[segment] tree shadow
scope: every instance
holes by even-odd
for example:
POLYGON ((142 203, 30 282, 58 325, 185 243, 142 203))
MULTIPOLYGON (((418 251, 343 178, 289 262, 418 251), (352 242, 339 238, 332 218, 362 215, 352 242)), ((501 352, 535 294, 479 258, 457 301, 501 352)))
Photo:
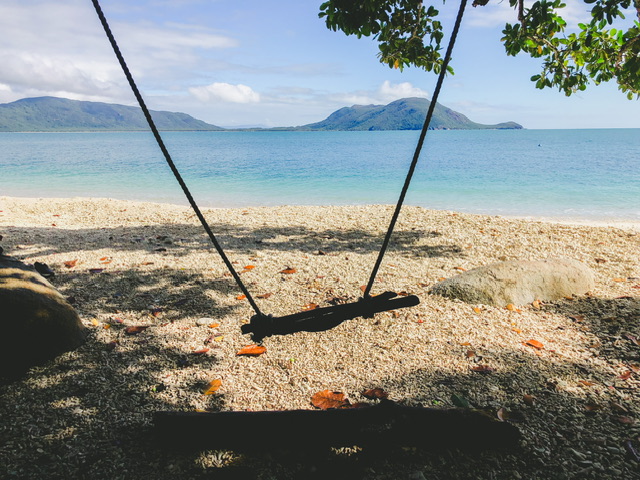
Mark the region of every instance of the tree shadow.
MULTIPOLYGON (((156 225, 62 230, 52 227, 8 227, 5 244, 11 241, 11 237, 27 238, 34 247, 30 255, 42 256, 73 251, 71 246, 77 246, 89 251, 104 248, 113 248, 123 252, 142 252, 152 255, 168 252, 177 257, 185 256, 193 252, 214 248, 200 226, 183 224, 156 225), (50 239, 51 245, 43 245, 42 239, 50 239)), ((379 251, 384 235, 361 229, 326 229, 313 230, 300 226, 285 228, 274 226, 247 227, 231 224, 215 224, 212 228, 216 237, 225 250, 255 253, 263 249, 280 252, 316 252, 320 250, 328 254, 339 254, 348 252, 367 253, 379 251)), ((388 250, 409 257, 465 257, 464 249, 460 245, 433 242, 442 235, 438 232, 425 230, 404 230, 398 229, 393 235, 388 250)), ((8 254, 20 256, 19 250, 6 248, 8 254)))

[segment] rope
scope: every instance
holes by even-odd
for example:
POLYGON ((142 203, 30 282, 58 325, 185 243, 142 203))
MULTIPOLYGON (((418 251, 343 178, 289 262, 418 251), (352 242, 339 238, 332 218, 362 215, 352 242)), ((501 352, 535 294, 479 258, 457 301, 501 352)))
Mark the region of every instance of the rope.
POLYGON ((437 81, 436 87, 425 119, 416 149, 398 201, 382 245, 377 259, 372 271, 369 281, 364 292, 364 298, 368 298, 382 261, 387 249, 403 204, 407 192, 415 170, 434 111, 447 69, 462 20, 463 14, 466 6, 467 0, 462 0, 460 5, 455 24, 437 81))
POLYGON ((121 67, 135 96, 160 149, 164 155, 166 161, 183 191, 188 201, 209 237, 212 243, 242 292, 257 315, 261 317, 264 316, 253 298, 228 258, 222 248, 196 203, 171 157, 159 133, 147 107, 120 50, 109 26, 98 0, 92 0, 94 7, 121 67))

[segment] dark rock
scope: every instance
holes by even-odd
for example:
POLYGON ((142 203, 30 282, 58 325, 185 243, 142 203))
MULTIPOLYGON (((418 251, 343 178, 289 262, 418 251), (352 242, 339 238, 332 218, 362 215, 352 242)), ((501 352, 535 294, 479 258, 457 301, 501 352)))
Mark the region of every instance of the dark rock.
POLYGON ((575 294, 583 294, 594 288, 595 283, 593 272, 585 265, 578 261, 569 259, 548 259, 533 261, 505 261, 473 269, 434 285, 430 293, 458 299, 468 303, 504 306, 509 304, 522 305, 536 300, 551 301, 575 294))
POLYGON ((0 377, 15 378, 25 373, 28 368, 41 364, 64 352, 76 348, 82 344, 86 337, 86 330, 74 309, 56 289, 42 276, 32 268, 17 260, 6 256, 0 256, 0 317, 2 333, 0 337, 0 377))

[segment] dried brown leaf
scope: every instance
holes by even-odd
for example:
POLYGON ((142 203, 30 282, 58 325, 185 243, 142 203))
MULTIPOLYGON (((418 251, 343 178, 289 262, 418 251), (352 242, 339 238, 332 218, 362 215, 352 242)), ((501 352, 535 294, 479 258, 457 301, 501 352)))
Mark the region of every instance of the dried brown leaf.
POLYGON ((344 393, 328 390, 324 390, 314 394, 311 400, 312 405, 319 409, 324 410, 339 408, 343 408, 350 403, 344 393))
POLYGON ((297 272, 298 271, 294 268, 288 267, 280 271, 281 274, 293 274, 297 272))
POLYGON ((386 392, 381 388, 372 388, 374 389, 369 389, 362 392, 362 395, 366 398, 371 400, 376 399, 387 399, 389 395, 387 392, 386 392))
POLYGON ((63 263, 65 267, 70 268, 75 267, 78 261, 79 260, 76 259, 72 260, 66 261, 63 263))
POLYGON ((124 331, 126 335, 136 335, 146 330, 150 326, 129 326, 131 327, 126 327, 124 331))

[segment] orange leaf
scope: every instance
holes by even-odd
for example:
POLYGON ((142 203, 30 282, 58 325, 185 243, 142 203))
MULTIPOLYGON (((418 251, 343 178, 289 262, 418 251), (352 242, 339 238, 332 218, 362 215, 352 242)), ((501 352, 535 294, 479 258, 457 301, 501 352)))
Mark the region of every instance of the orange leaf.
POLYGON ((76 265, 78 261, 77 259, 73 259, 75 260, 66 261, 64 262, 64 266, 68 268, 72 268, 72 267, 76 266, 76 265))
POLYGON ((242 294, 236 297, 236 300, 242 300, 246 299, 246 295, 242 294))
POLYGON ((302 307, 302 311, 308 311, 316 309, 319 307, 318 304, 312 303, 308 303, 310 304, 307 304, 302 307))
POLYGON ((324 390, 317 393, 312 397, 311 402, 314 407, 324 410, 338 408, 342 408, 346 406, 350 403, 346 398, 345 394, 341 392, 336 392, 329 390, 324 390))
POLYGON ((151 313, 154 317, 158 317, 163 311, 163 309, 159 307, 155 308, 153 308, 151 309, 151 313))
POLYGON ((281 271, 280 272, 280 273, 285 274, 293 274, 297 272, 298 271, 294 268, 288 267, 281 271))
POLYGON ((210 395, 214 393, 220 388, 222 383, 220 379, 216 379, 209 382, 203 391, 204 395, 210 395))
POLYGON ((512 328, 511 330, 519 334, 520 333, 522 333, 522 330, 518 328, 512 328))
POLYGON ((476 356, 476 353, 472 350, 467 350, 466 355, 467 358, 472 358, 476 356))
POLYGON ((540 310, 542 305, 540 301, 540 300, 535 299, 532 303, 533 308, 540 310))
POLYGON ((204 354, 210 350, 209 348, 205 347, 200 349, 199 349, 192 352, 193 354, 197 354, 200 355, 204 354))
POLYGON ((464 272, 468 270, 462 267, 454 267, 454 269, 460 271, 464 272))
POLYGON ((364 292, 365 292, 366 288, 366 285, 361 285, 360 288, 361 291, 364 292))
POLYGON ((217 328, 221 325, 218 323, 213 323, 209 325, 208 324, 208 328, 217 328))
POLYGON ((627 371, 621 375, 616 378, 618 378, 622 380, 628 380, 631 376, 633 371, 629 370, 627 371))
POLYGON ((387 399, 389 395, 389 394, 382 389, 380 388, 372 388, 374 389, 369 389, 364 391, 362 394, 364 397, 371 400, 376 399, 387 399))
POLYGON ((100 323, 97 319, 93 318, 91 321, 94 326, 98 326, 100 323))
POLYGON ((540 342, 536 340, 532 339, 525 342, 524 343, 525 345, 533 347, 537 349, 543 349, 544 347, 544 345, 540 342))
POLYGON ((257 295, 257 298, 264 299, 266 299, 272 296, 272 293, 264 293, 266 294, 257 295))
POLYGON ((523 397, 523 399, 524 403, 530 406, 533 406, 535 402, 535 397, 532 395, 528 394, 524 394, 523 397))
POLYGON ((105 257, 107 256, 103 257, 98 260, 103 261, 109 260, 109 257, 105 257))
POLYGON ((626 282, 626 279, 622 278, 614 278, 613 281, 615 282, 622 283, 626 282))
POLYGON ((241 356, 257 356, 261 355, 267 351, 266 347, 256 344, 246 346, 239 350, 236 355, 241 356))
POLYGON ((593 386, 596 385, 592 382, 584 380, 579 380, 578 382, 585 386, 593 386))
POLYGON ((149 326, 132 326, 125 328, 125 334, 130 335, 135 335, 140 333, 146 330, 149 326))
POLYGON ((510 304, 507 304, 505 308, 508 310, 513 311, 517 310, 516 309, 516 308, 512 303, 508 303, 510 304))
POLYGON ((244 265, 244 270, 248 270, 247 271, 254 269, 256 267, 253 265, 246 265, 245 267, 244 265))
POLYGON ((469 346, 472 344, 469 342, 463 342, 459 344, 462 346, 469 346))
POLYGON ((480 314, 482 311, 483 310, 479 307, 473 307, 473 311, 478 314, 480 314))

